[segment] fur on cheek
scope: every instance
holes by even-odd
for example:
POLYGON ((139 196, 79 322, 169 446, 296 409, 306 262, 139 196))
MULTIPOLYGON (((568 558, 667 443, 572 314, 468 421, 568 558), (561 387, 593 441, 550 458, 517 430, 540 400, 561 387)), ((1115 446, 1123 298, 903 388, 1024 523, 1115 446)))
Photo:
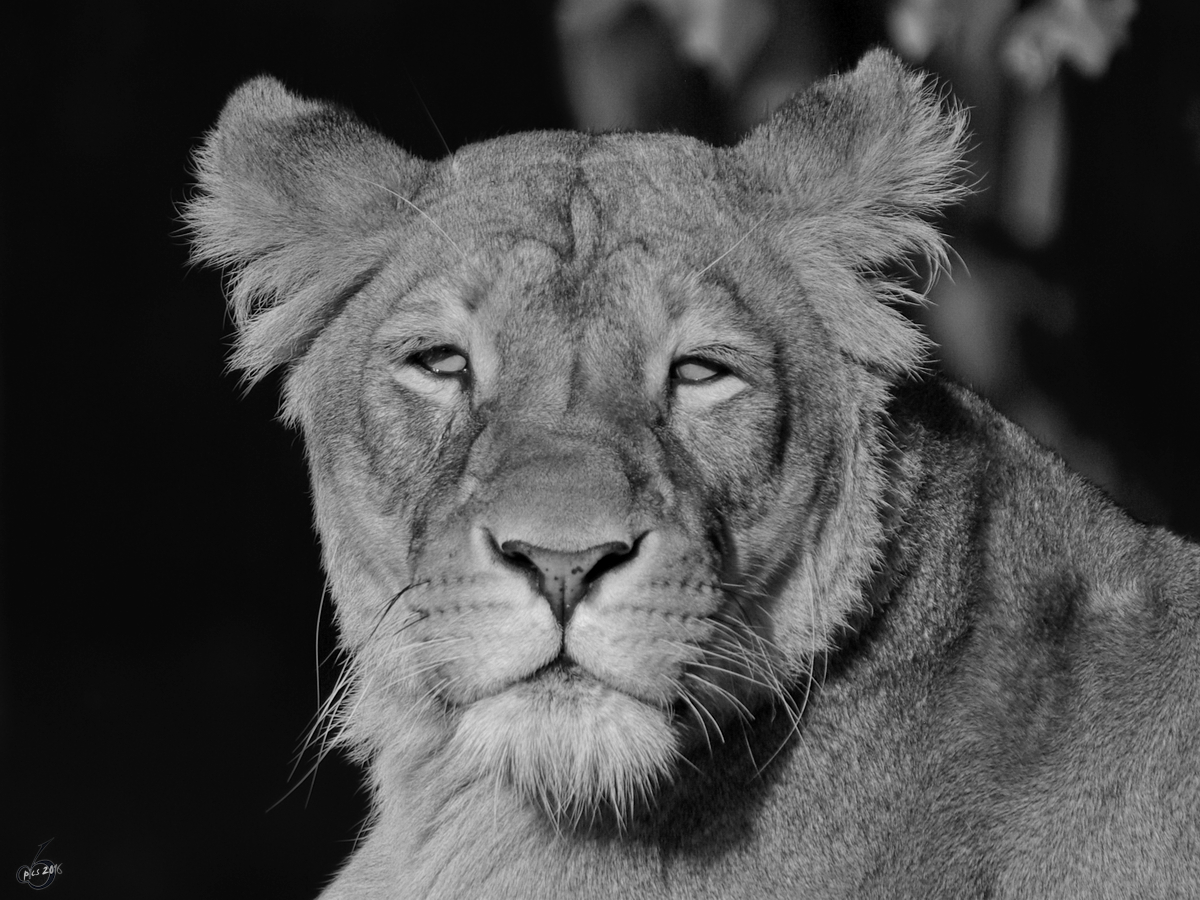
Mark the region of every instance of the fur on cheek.
POLYGON ((604 811, 624 819, 673 771, 679 755, 678 740, 667 711, 655 709, 628 696, 597 685, 575 690, 568 697, 527 684, 477 702, 465 710, 447 752, 455 766, 474 777, 509 785, 529 801, 543 808, 555 821, 568 825, 604 811))

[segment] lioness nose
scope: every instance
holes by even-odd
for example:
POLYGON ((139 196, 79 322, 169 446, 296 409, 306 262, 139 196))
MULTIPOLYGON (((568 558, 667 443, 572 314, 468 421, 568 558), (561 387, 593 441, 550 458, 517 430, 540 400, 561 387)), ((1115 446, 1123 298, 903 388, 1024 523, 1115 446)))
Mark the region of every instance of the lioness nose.
POLYGON ((538 590, 547 599, 560 623, 565 625, 579 602, 587 592, 591 584, 605 572, 621 563, 631 555, 632 545, 622 542, 611 542, 594 546, 578 552, 563 552, 537 546, 518 540, 507 540, 500 545, 500 550, 509 561, 538 575, 538 590))

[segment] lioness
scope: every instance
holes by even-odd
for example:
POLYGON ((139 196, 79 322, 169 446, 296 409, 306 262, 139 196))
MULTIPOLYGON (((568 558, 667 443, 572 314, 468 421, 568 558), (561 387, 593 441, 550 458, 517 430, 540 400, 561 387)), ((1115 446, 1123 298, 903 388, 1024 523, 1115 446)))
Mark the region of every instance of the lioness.
POLYGON ((285 418, 303 431, 350 686, 336 716, 342 744, 369 768, 375 807, 370 833, 323 898, 1200 897, 1200 554, 1194 545, 1133 521, 975 395, 924 372, 925 339, 891 304, 910 292, 886 274, 913 256, 942 261, 945 247, 928 218, 957 197, 964 117, 884 51, 796 98, 738 145, 724 150, 675 135, 524 133, 464 148, 437 164, 413 158, 336 106, 299 98, 265 77, 235 92, 198 156, 199 190, 188 211, 198 259, 229 267, 239 366, 251 381, 285 365, 285 418))

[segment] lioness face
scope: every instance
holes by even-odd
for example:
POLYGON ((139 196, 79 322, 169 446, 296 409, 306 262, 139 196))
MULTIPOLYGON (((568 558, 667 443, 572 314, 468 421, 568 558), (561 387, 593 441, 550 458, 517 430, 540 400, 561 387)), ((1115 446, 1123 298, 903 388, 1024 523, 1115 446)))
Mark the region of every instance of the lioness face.
POLYGON ((852 74, 822 83, 733 148, 716 149, 680 136, 529 134, 470 147, 437 164, 414 159, 337 107, 297 97, 269 78, 251 81, 233 96, 197 159, 201 194, 188 206, 199 258, 232 266, 231 301, 239 332, 235 362, 252 378, 286 364, 286 414, 304 430, 326 563, 348 661, 344 741, 368 758, 383 799, 437 781, 442 797, 471 782, 511 787, 561 821, 608 809, 624 816, 688 755, 771 702, 797 712, 816 656, 864 598, 864 585, 877 563, 889 500, 882 423, 890 383, 920 366, 923 338, 885 302, 906 291, 880 273, 898 258, 942 256, 942 241, 925 217, 958 196, 952 181, 964 128, 918 77, 884 54, 873 54, 852 74))
POLYGON ((714 152, 678 138, 679 147, 646 146, 637 139, 546 136, 469 150, 442 167, 412 202, 422 213, 396 232, 396 249, 317 339, 291 380, 290 402, 309 439, 320 524, 347 639, 365 680, 400 707, 416 706, 447 724, 451 742, 480 770, 508 779, 556 813, 576 813, 602 802, 622 810, 674 767, 675 758, 781 691, 780 627, 811 652, 820 643, 828 613, 799 595, 785 608, 768 599, 803 561, 806 543, 779 557, 779 529, 815 538, 839 498, 815 479, 784 475, 796 454, 827 462, 843 453, 847 426, 827 407, 796 412, 806 398, 787 392, 821 364, 820 326, 796 309, 787 318, 739 288, 742 268, 769 272, 773 291, 803 290, 748 235, 755 228, 716 197, 714 152))

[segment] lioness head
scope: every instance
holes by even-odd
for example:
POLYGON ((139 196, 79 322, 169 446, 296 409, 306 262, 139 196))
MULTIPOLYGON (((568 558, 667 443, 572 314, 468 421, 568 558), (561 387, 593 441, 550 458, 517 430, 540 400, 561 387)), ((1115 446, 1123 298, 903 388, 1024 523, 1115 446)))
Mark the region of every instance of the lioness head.
POLYGON ((228 266, 239 339, 235 361, 253 381, 278 365, 287 367, 285 412, 306 436, 318 523, 350 674, 342 712, 346 741, 398 778, 508 786, 561 821, 604 808, 625 813, 732 723, 774 704, 797 711, 815 659, 858 606, 879 550, 887 513, 881 414, 891 382, 921 365, 923 340, 887 302, 907 293, 881 273, 913 255, 939 260, 942 243, 923 218, 951 199, 964 121, 885 53, 874 53, 854 71, 802 95, 735 147, 720 150, 679 135, 528 133, 470 146, 435 164, 413 158, 335 106, 298 98, 271 79, 254 80, 234 94, 198 158, 200 192, 189 209, 199 258, 228 266))

